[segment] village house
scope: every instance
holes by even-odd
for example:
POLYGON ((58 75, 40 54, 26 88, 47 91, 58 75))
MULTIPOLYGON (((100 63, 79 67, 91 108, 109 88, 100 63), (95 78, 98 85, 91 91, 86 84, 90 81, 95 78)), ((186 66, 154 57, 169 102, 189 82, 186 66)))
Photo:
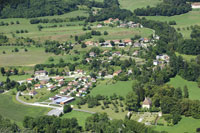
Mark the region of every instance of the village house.
POLYGON ((94 45, 94 42, 92 41, 87 41, 86 40, 85 45, 89 45, 90 46, 94 45))
POLYGON ((59 76, 54 79, 57 81, 63 81, 64 79, 64 77, 61 77, 59 76))
POLYGON ((103 24, 98 24, 97 27, 98 28, 104 27, 101 25, 103 24))
POLYGON ((75 96, 80 97, 81 95, 81 93, 79 92, 75 94, 77 95, 75 96))
POLYGON ((199 9, 200 7, 200 2, 194 2, 196 3, 192 3, 191 5, 193 9, 199 9))
POLYGON ((60 87, 64 84, 64 81, 59 81, 57 86, 60 87))
POLYGON ((121 54, 120 51, 117 51, 113 53, 112 56, 119 56, 120 58, 121 54))
POLYGON ((47 88, 49 89, 46 89, 50 91, 56 89, 56 86, 53 85, 47 88))
POLYGON ((35 79, 31 78, 28 78, 27 81, 27 83, 33 83, 31 82, 35 79))
POLYGON ((125 47, 127 45, 123 42, 122 42, 117 45, 120 47, 125 47))
POLYGON ((45 80, 41 80, 40 83, 41 85, 45 85, 49 82, 45 80))
POLYGON ((39 89, 43 88, 43 85, 39 84, 35 84, 34 87, 35 89, 39 89))
POLYGON ((29 93, 30 96, 34 96, 38 93, 34 90, 31 90, 29 93))
POLYGON ((158 55, 156 56, 156 60, 162 60, 168 63, 169 63, 170 57, 166 54, 161 54, 163 55, 158 55))
POLYGON ((35 74, 35 79, 41 80, 45 79, 49 79, 46 71, 44 70, 40 70, 42 71, 36 71, 35 74))
POLYGON ((142 108, 145 108, 150 109, 150 108, 152 104, 152 103, 150 98, 145 97, 145 99, 142 104, 142 108))
POLYGON ((123 70, 119 70, 115 72, 114 71, 113 76, 118 76, 122 71, 123 70))
POLYGON ((132 45, 135 47, 141 47, 141 43, 137 42, 136 42, 132 45))
POLYGON ((97 81, 95 80, 97 79, 93 78, 92 77, 91 82, 95 82, 94 83, 97 81))
POLYGON ((96 53, 92 52, 90 52, 89 55, 91 57, 96 57, 96 53))
POLYGON ((126 45, 132 45, 132 40, 130 39, 125 39, 124 42, 126 45))
POLYGON ((140 51, 134 51, 132 55, 134 56, 138 56, 139 52, 140 51))

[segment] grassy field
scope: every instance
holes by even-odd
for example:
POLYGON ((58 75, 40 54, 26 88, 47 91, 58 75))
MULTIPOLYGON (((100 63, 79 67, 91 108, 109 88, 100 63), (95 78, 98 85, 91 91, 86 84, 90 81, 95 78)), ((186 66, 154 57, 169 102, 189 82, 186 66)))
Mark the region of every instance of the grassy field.
POLYGON ((199 98, 200 92, 200 87, 199 89, 196 82, 188 81, 184 79, 179 76, 174 77, 176 78, 171 78, 169 83, 167 84, 169 84, 175 87, 175 88, 180 87, 183 89, 184 86, 187 85, 189 92, 189 98, 195 100, 200 100, 200 96, 199 98))
POLYGON ((19 52, 12 52, 16 47, 12 46, 1 46, 0 49, 0 66, 34 66, 36 64, 42 63, 47 60, 50 56, 53 56, 53 54, 46 53, 44 52, 44 48, 37 48, 33 47, 27 48, 28 50, 28 52, 25 52, 23 47, 17 47, 19 50, 19 52), (4 51, 7 53, 5 54, 1 53, 4 51))
POLYGON ((118 81, 118 82, 114 84, 110 83, 107 83, 107 86, 106 83, 107 82, 109 81, 107 80, 103 81, 102 81, 98 83, 97 87, 93 88, 90 94, 90 95, 95 96, 98 94, 106 96, 110 96, 114 94, 115 92, 118 95, 125 97, 127 94, 128 93, 131 91, 132 91, 132 81, 118 81))
MULTIPOLYGON (((1 21, 9 23, 18 21, 21 23, 19 24, 15 24, 7 26, 1 26, 1 30, 0 32, 4 33, 6 35, 14 41, 15 39, 13 38, 22 37, 29 37, 36 40, 40 41, 49 40, 49 39, 54 40, 65 41, 70 39, 70 35, 78 33, 77 30, 78 27, 79 32, 82 27, 78 26, 74 27, 75 26, 66 26, 66 24, 74 24, 76 25, 83 24, 83 21, 72 22, 54 23, 40 24, 41 25, 45 27, 46 26, 51 26, 56 24, 59 27, 51 28, 45 28, 41 30, 43 31, 39 31, 37 27, 39 24, 32 24, 32 25, 29 23, 30 19, 22 18, 12 18, 8 19, 0 19, 0 23, 1 21), (16 34, 17 29, 18 30, 26 30, 29 32, 27 33, 22 33, 16 34), (62 25, 62 27, 59 26, 62 25), (14 32, 14 37, 13 35, 14 32)), ((88 14, 87 12, 82 10, 77 10, 79 11, 75 11, 61 15, 49 16, 43 17, 39 17, 39 19, 41 18, 46 19, 46 18, 50 19, 59 18, 68 18, 80 16, 88 16, 88 14)))
POLYGON ((163 16, 146 16, 147 19, 161 21, 167 22, 172 21, 174 20, 178 24, 173 27, 178 28, 182 29, 178 32, 182 33, 185 38, 190 38, 191 29, 189 30, 185 29, 188 27, 196 25, 200 25, 200 17, 199 13, 200 15, 200 10, 192 10, 194 11, 190 11, 190 12, 185 14, 177 15, 171 17, 163 16))
POLYGON ((21 126, 22 126, 22 123, 25 116, 30 116, 35 117, 43 115, 47 113, 50 109, 46 108, 35 107, 23 105, 18 103, 15 99, 15 96, 6 95, 4 94, 0 94, 0 113, 1 115, 14 121, 21 126))
POLYGON ((167 131, 169 133, 196 133, 196 128, 200 128, 200 120, 188 117, 182 117, 182 119, 177 125, 173 126, 157 126, 156 125, 155 130, 160 131, 167 131))
POLYGON ((136 35, 140 35, 142 37, 149 37, 152 33, 153 35, 153 31, 151 29, 145 28, 121 28, 113 27, 115 28, 109 27, 104 27, 100 28, 96 28, 96 30, 101 31, 102 34, 105 31, 107 31, 109 34, 105 36, 106 35, 99 36, 95 36, 90 40, 98 41, 100 37, 101 38, 104 38, 106 40, 124 39, 129 39, 135 36, 136 35))
POLYGON ((92 115, 93 114, 82 112, 76 111, 72 111, 72 112, 64 114, 61 118, 76 118, 77 119, 80 126, 85 127, 85 121, 88 117, 92 115))
POLYGON ((182 56, 184 60, 188 61, 189 63, 192 59, 193 60, 198 56, 192 55, 180 54, 177 52, 176 51, 176 56, 182 56))
POLYGON ((126 9, 133 11, 138 8, 144 8, 148 6, 152 6, 151 7, 155 6, 159 3, 163 1, 161 0, 119 0, 120 6, 121 8, 126 9))
MULTIPOLYGON (((83 106, 82 104, 81 109, 94 112, 99 113, 100 113, 104 112, 108 114, 108 116, 112 118, 113 119, 124 119, 126 114, 129 112, 125 110, 125 107, 122 107, 118 106, 118 108, 119 112, 117 114, 115 111, 115 106, 114 108, 113 104, 109 104, 109 108, 105 108, 104 111, 101 107, 101 106, 94 107, 92 108, 88 108, 88 105, 86 104, 84 105, 83 106), (121 110, 123 109, 124 111, 121 110)), ((101 104, 102 105, 103 105, 102 101, 101 104)))

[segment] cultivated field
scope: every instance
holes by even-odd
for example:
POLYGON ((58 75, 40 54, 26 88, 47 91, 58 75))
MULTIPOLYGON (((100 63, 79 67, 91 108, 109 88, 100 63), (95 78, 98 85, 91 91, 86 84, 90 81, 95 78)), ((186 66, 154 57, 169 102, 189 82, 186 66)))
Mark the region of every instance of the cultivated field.
POLYGON ((175 88, 180 87, 183 89, 184 86, 187 85, 189 92, 189 98, 195 100, 200 100, 199 93, 200 95, 200 87, 199 89, 196 82, 188 81, 184 79, 179 76, 174 77, 176 78, 171 78, 169 83, 167 84, 169 84, 175 87, 175 88))
POLYGON ((176 21, 177 25, 173 26, 177 29, 178 28, 182 29, 178 32, 182 33, 185 38, 190 38, 191 29, 187 30, 187 26, 188 27, 196 25, 200 25, 200 17, 199 13, 200 15, 200 10, 192 10, 194 11, 190 11, 189 13, 178 15, 173 16, 169 17, 165 16, 146 16, 147 19, 162 21, 167 22, 172 21, 176 21))

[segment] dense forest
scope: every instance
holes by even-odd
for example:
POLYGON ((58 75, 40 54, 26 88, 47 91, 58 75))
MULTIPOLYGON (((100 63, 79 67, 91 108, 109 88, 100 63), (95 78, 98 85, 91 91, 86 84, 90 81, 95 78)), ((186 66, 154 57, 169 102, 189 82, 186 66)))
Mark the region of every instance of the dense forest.
POLYGON ((134 11, 135 14, 139 16, 168 16, 178 15, 186 13, 192 10, 190 3, 187 3, 186 0, 165 0, 160 4, 159 4, 155 7, 151 7, 147 6, 147 8, 143 8, 137 9, 134 11))

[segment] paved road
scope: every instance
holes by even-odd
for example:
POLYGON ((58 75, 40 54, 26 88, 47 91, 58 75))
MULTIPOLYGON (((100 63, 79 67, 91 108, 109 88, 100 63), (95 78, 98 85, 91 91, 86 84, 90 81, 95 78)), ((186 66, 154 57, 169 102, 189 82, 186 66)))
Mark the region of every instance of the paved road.
POLYGON ((79 109, 74 109, 72 110, 83 112, 94 114, 97 112, 95 112, 90 111, 79 109))

